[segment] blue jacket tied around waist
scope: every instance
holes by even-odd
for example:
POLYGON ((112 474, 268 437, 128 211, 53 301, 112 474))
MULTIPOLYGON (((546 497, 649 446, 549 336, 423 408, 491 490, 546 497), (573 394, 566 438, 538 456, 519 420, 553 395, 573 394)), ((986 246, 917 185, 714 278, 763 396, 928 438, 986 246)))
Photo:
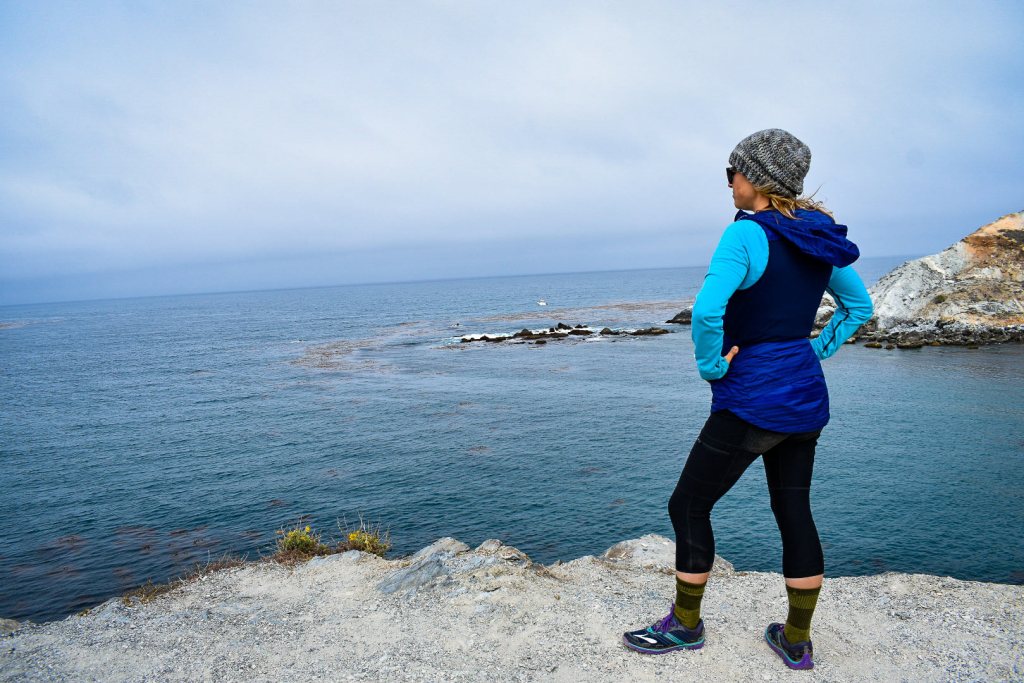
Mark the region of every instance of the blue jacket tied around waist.
POLYGON ((860 256, 857 246, 846 238, 848 228, 821 212, 798 209, 793 220, 773 210, 750 214, 740 211, 722 236, 693 307, 692 332, 698 371, 712 385, 712 412, 727 409, 756 426, 773 431, 792 433, 822 429, 829 420, 828 393, 819 361, 831 356, 856 329, 870 318, 874 310, 863 282, 850 265, 860 256), (815 340, 808 339, 821 298, 827 290, 838 305, 830 322, 815 340), (730 364, 722 357, 734 345, 741 349, 730 364))

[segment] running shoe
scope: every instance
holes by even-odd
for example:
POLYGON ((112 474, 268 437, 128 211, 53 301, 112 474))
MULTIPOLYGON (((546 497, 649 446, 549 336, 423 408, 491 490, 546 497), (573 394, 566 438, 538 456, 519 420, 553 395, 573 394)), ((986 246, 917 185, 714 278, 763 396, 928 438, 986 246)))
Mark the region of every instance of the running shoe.
POLYGON ((687 628, 674 617, 674 602, 670 607, 668 615, 648 628, 623 633, 624 644, 631 649, 646 654, 661 654, 682 649, 695 650, 704 646, 704 625, 701 619, 694 630, 687 628))
POLYGON ((764 637, 769 646, 776 652, 787 666, 792 669, 809 670, 813 668, 813 648, 810 640, 793 643, 788 642, 784 633, 784 624, 772 623, 765 630, 764 637))

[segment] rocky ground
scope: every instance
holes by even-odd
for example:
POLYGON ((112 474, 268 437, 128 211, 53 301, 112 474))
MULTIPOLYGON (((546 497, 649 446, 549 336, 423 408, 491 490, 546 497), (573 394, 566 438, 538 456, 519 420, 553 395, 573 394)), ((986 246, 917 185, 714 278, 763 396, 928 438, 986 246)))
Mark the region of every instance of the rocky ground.
POLYGON ((538 565, 516 549, 491 540, 473 550, 453 539, 442 539, 408 559, 386 560, 356 551, 315 559, 294 568, 264 563, 215 572, 142 605, 130 607, 115 599, 85 615, 22 629, 0 639, 0 681, 290 681, 351 680, 446 681, 656 681, 678 678, 709 681, 766 680, 878 681, 1024 680, 1024 587, 961 581, 942 577, 896 574, 827 580, 814 620, 815 671, 790 673, 762 641, 764 625, 785 616, 785 591, 779 574, 737 571, 718 560, 704 603, 708 635, 704 649, 652 657, 631 652, 621 645, 621 631, 647 625, 665 614, 673 595, 673 543, 662 537, 650 536, 616 545, 600 557, 583 557, 564 564, 538 565))

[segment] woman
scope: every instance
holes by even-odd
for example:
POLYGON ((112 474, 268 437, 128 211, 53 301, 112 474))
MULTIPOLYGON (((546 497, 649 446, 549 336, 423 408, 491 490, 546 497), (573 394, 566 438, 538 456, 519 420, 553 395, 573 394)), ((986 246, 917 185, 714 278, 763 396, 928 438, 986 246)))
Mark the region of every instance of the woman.
POLYGON ((855 244, 846 239, 847 227, 837 224, 820 203, 800 196, 812 156, 806 145, 785 130, 769 129, 752 134, 740 142, 730 155, 727 177, 738 213, 717 247, 693 309, 692 332, 698 371, 712 386, 712 411, 689 455, 668 506, 676 537, 676 599, 668 615, 648 628, 624 633, 624 643, 632 649, 652 654, 703 647, 704 633, 700 604, 716 551, 710 520, 711 509, 759 455, 763 460, 774 514, 782 537, 783 569, 790 608, 785 624, 770 623, 763 637, 790 669, 813 668, 810 623, 824 577, 823 553, 810 509, 809 492, 817 437, 829 419, 828 394, 819 361, 831 356, 872 314, 872 303, 860 278, 850 266, 860 254, 855 244), (808 339, 824 291, 833 296, 837 310, 817 339, 808 339))

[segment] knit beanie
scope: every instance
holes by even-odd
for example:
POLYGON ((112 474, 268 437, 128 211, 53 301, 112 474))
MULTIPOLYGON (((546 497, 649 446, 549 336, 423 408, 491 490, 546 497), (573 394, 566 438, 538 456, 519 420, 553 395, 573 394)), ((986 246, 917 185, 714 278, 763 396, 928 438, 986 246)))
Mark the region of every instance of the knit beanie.
POLYGON ((729 156, 729 164, 747 178, 754 186, 767 188, 773 193, 786 197, 795 198, 803 192, 803 181, 809 169, 811 158, 810 148, 786 130, 776 129, 765 129, 752 134, 741 140, 729 156))

